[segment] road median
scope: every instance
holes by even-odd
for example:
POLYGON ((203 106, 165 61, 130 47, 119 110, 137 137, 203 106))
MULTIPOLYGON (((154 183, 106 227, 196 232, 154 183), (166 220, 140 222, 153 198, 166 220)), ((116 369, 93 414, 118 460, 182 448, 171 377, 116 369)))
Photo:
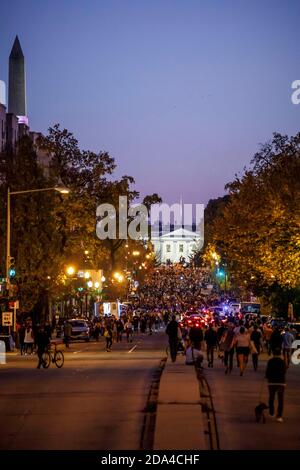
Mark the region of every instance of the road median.
POLYGON ((185 357, 179 356, 174 364, 169 359, 166 364, 161 378, 158 398, 154 445, 154 450, 168 450, 179 449, 202 450, 206 449, 198 381, 194 367, 185 365, 185 357))

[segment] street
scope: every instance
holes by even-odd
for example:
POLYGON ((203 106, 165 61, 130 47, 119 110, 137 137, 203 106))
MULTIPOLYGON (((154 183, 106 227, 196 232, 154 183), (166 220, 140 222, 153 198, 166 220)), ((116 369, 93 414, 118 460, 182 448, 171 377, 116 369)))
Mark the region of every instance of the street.
POLYGON ((220 441, 220 447, 224 450, 247 450, 251 449, 262 450, 300 449, 300 432, 299 428, 300 414, 300 397, 299 393, 300 383, 300 365, 291 365, 286 374, 287 385, 285 393, 284 422, 278 424, 274 418, 269 417, 268 410, 265 411, 266 424, 255 422, 254 408, 259 402, 261 388, 263 383, 261 400, 268 405, 268 394, 266 382, 264 377, 268 355, 264 352, 260 357, 258 371, 254 372, 250 358, 244 376, 240 377, 239 370, 235 365, 231 375, 224 375, 224 369, 219 360, 215 360, 214 369, 205 369, 205 375, 210 386, 216 413, 217 425, 220 441))
MULTIPOLYGON (((160 361, 165 354, 166 337, 163 329, 151 336, 139 334, 134 337, 133 343, 114 343, 111 354, 105 351, 103 338, 99 343, 72 343, 69 351, 65 352, 65 363, 62 369, 57 369, 53 363, 48 370, 36 369, 37 357, 9 353, 7 363, 0 368, 1 391, 0 412, 1 419, 0 446, 2 450, 26 449, 87 450, 136 450, 141 448, 141 439, 147 400, 152 380, 159 367, 160 361)), ((284 417, 284 423, 280 424, 266 414, 266 424, 255 423, 254 408, 259 400, 259 395, 268 356, 262 353, 258 370, 254 372, 250 361, 243 378, 235 366, 231 375, 225 375, 221 361, 215 357, 214 369, 207 369, 205 360, 204 374, 210 386, 216 415, 217 427, 221 449, 300 449, 299 421, 300 417, 300 397, 298 392, 300 384, 300 366, 293 365, 288 369, 284 417)), ((178 375, 178 390, 184 390, 187 380, 191 380, 189 367, 178 375)), ((199 418, 199 431, 204 435, 205 425, 205 416, 199 418)), ((267 388, 264 384, 262 399, 267 403, 267 388)), ((172 441, 173 449, 181 449, 181 442, 172 441)), ((183 415, 179 424, 184 430, 186 425, 183 415)))
POLYGON ((151 335, 138 335, 132 343, 114 343, 112 353, 105 352, 103 339, 98 343, 72 343, 69 351, 65 353, 65 363, 62 369, 57 369, 53 363, 48 370, 36 369, 37 356, 8 355, 7 365, 0 365, 1 396, 0 405, 0 448, 8 450, 19 449, 86 449, 90 450, 119 449, 139 449, 144 415, 144 410, 153 374, 157 368, 164 353, 166 339, 164 334, 159 333, 151 335))

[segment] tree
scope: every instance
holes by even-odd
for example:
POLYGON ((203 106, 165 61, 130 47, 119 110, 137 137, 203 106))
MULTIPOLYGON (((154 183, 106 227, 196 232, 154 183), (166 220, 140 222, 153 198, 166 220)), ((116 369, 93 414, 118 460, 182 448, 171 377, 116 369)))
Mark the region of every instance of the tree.
POLYGON ((210 199, 204 211, 204 243, 201 249, 196 249, 191 258, 191 262, 196 266, 200 266, 204 263, 210 264, 209 258, 210 260, 210 253, 218 251, 219 254, 222 251, 220 246, 217 247, 213 244, 215 243, 214 236, 214 225, 216 220, 221 216, 224 209, 228 203, 230 198, 229 195, 225 195, 225 196, 214 199, 210 199))
MULTIPOLYGON (((50 191, 43 193, 33 193, 11 196, 11 255, 16 259, 16 277, 14 281, 17 285, 19 297, 23 312, 29 312, 37 305, 43 303, 42 299, 47 298, 48 284, 48 278, 56 277, 60 268, 60 261, 58 248, 61 243, 61 238, 56 226, 56 221, 52 216, 55 206, 60 204, 60 199, 55 192, 50 191)), ((31 140, 27 135, 20 139, 17 153, 8 155, 0 168, 1 190, 4 197, 9 186, 11 191, 49 187, 49 183, 38 163, 37 156, 31 140)), ((3 226, 7 224, 6 217, 2 218, 3 226)))
POLYGON ((300 217, 300 134, 290 138, 275 133, 272 140, 260 148, 252 160, 252 167, 225 187, 229 192, 229 201, 222 210, 212 225, 213 241, 226 258, 229 269, 239 283, 256 292, 270 294, 271 290, 299 288, 300 282, 300 239, 299 235, 300 217))
MULTIPOLYGON (((58 186, 63 184, 69 188, 70 192, 68 196, 64 197, 56 192, 32 193, 18 196, 12 199, 12 255, 16 258, 18 294, 23 312, 27 313, 34 311, 47 313, 48 300, 52 297, 64 297, 72 295, 72 283, 66 282, 64 271, 67 264, 72 263, 79 269, 85 265, 85 251, 89 253, 89 269, 103 269, 109 274, 119 264, 124 267, 123 253, 121 249, 124 244, 123 239, 101 241, 96 235, 96 208, 103 202, 112 204, 118 209, 119 196, 127 196, 129 203, 133 202, 139 195, 133 188, 134 179, 128 175, 114 180, 112 176, 116 165, 114 159, 106 152, 97 153, 80 149, 77 141, 73 134, 57 124, 49 129, 48 135, 39 137, 36 148, 29 137, 25 136, 19 141, 17 154, 5 154, 0 160, 0 191, 5 201, 8 186, 13 190, 35 189, 58 186), (46 173, 38 163, 38 152, 42 152, 48 157, 49 167, 46 173)), ((0 231, 5 236, 5 209, 1 214, 0 231)), ((141 244, 141 240, 133 243, 141 244)))

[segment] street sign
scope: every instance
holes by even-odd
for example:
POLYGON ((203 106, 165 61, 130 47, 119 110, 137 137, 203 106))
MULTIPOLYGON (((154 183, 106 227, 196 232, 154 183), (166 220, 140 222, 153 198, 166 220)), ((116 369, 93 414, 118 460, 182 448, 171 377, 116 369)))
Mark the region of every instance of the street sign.
POLYGON ((19 302, 18 300, 16 301, 9 301, 9 308, 12 309, 19 309, 19 302))
POLYGON ((13 326, 13 313, 11 312, 2 312, 2 326, 13 326))

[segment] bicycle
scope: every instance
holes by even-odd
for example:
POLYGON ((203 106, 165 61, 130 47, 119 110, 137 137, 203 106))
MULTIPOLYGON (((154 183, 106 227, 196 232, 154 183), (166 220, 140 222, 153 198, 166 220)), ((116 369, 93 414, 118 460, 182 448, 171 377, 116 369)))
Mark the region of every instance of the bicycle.
POLYGON ((64 355, 62 351, 58 350, 55 343, 50 343, 50 347, 43 353, 42 358, 43 362, 43 366, 45 369, 49 368, 49 367, 51 363, 55 363, 56 367, 60 368, 63 366, 64 362, 64 355))

